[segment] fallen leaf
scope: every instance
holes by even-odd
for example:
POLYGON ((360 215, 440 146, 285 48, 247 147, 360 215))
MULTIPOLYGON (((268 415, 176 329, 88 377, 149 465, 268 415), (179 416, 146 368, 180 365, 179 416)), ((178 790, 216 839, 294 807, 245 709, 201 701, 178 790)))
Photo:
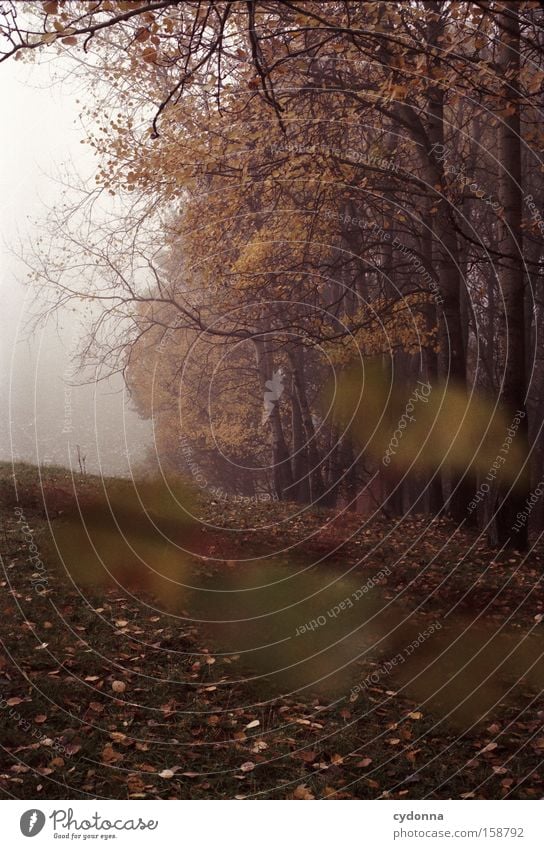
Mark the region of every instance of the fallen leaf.
POLYGON ((310 791, 306 785, 302 784, 302 785, 297 786, 293 793, 293 799, 304 800, 313 800, 316 798, 310 791))
POLYGON ((174 777, 176 771, 178 771, 179 767, 177 767, 173 769, 165 769, 158 773, 158 775, 162 778, 166 779, 170 779, 174 777))
POLYGON ((127 785, 129 789, 133 793, 142 793, 145 789, 146 785, 139 775, 131 774, 127 779, 127 785))
POLYGON ((300 751, 293 753, 292 757, 297 760, 301 760, 306 763, 312 763, 316 760, 317 756, 316 751, 312 750, 303 750, 305 751, 300 751))
POLYGON ((124 757, 121 753, 114 750, 112 744, 108 743, 103 748, 101 757, 103 763, 114 763, 122 759, 124 757))
POLYGON ((127 739, 127 735, 125 733, 121 732, 110 732, 110 738, 115 742, 122 742, 126 740, 127 739))

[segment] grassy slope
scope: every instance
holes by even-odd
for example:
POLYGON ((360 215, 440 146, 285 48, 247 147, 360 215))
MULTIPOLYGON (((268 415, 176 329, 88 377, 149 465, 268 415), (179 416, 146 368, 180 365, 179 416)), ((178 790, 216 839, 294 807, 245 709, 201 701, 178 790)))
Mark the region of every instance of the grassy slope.
MULTIPOLYGON (((10 465, 0 467, 0 500, 3 518, 0 634, 3 650, 0 660, 1 730, 0 787, 6 798, 231 798, 237 796, 275 798, 379 798, 457 798, 461 796, 533 798, 542 796, 541 756, 544 749, 541 704, 525 683, 471 728, 441 722, 439 713, 406 696, 392 678, 380 679, 352 702, 345 695, 336 701, 311 693, 265 700, 256 681, 249 681, 238 656, 213 655, 206 636, 198 628, 154 609, 152 598, 132 598, 120 588, 78 591, 52 562, 43 557, 48 589, 44 596, 34 590, 40 576, 29 561, 28 534, 25 541, 14 508, 19 505, 40 554, 50 550, 49 519, 54 529, 72 486, 72 476, 63 469, 43 470, 40 481, 34 467, 17 465, 18 499, 14 495, 10 465)), ((330 517, 321 510, 276 524, 290 509, 280 505, 247 506, 201 505, 202 515, 217 528, 202 533, 201 553, 231 561, 293 542, 293 556, 327 559, 330 568, 355 569, 362 581, 384 563, 395 563, 384 589, 386 599, 401 594, 413 608, 426 598, 425 609, 419 612, 421 627, 453 610, 468 617, 485 609, 485 621, 495 628, 513 614, 509 627, 521 631, 532 626, 543 607, 538 583, 541 552, 535 551, 520 569, 519 555, 493 562, 485 546, 466 534, 449 539, 451 530, 445 522, 416 542, 422 527, 418 521, 406 522, 396 531, 379 520, 361 530, 355 515, 323 528, 330 517), (255 534, 249 528, 266 517, 270 527, 255 534), (460 568, 456 565, 474 542, 475 546, 460 568), (230 533, 228 528, 245 524, 248 529, 230 533), (312 538, 297 548, 297 541, 310 533, 312 538)), ((82 500, 100 489, 99 479, 75 479, 82 500)), ((376 669, 376 658, 360 659, 356 676, 362 678, 376 669)), ((234 567, 199 563, 204 570, 234 567)))

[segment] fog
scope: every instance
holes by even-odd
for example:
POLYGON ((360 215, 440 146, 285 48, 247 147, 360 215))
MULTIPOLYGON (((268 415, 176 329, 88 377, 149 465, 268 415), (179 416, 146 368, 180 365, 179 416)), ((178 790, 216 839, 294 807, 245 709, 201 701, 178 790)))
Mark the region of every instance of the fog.
POLYGON ((74 386, 73 357, 77 351, 81 330, 78 312, 64 310, 49 317, 46 324, 33 331, 31 319, 40 311, 39 294, 27 281, 28 270, 20 256, 39 233, 49 209, 60 199, 59 177, 67 169, 83 177, 92 175, 95 163, 90 149, 81 143, 84 133, 78 117, 81 106, 76 102, 85 96, 68 72, 65 79, 52 81, 47 63, 37 65, 10 62, 2 67, 0 86, 4 115, 0 133, 0 173, 2 184, 1 226, 0 399, 2 415, 0 434, 0 459, 78 467, 77 445, 85 457, 87 472, 127 475, 140 463, 151 440, 151 427, 134 412, 120 375, 102 382, 74 386))

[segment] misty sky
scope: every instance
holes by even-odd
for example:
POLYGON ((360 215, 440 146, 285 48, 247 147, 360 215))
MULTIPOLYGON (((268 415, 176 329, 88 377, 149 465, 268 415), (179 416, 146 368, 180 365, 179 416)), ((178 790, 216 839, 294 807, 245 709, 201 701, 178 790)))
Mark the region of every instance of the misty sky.
POLYGON ((25 250, 41 229, 36 221, 44 221, 48 209, 59 200, 60 189, 57 179, 67 166, 84 177, 93 174, 94 160, 89 147, 80 143, 85 134, 78 118, 80 107, 76 101, 84 96, 77 81, 69 76, 64 80, 51 83, 49 65, 8 62, 0 66, 0 90, 4 117, 0 130, 0 176, 2 183, 1 225, 0 400, 3 414, 0 432, 0 460, 14 459, 77 466, 76 443, 87 456, 87 471, 124 474, 143 457, 146 446, 151 444, 151 427, 131 410, 121 379, 71 389, 70 351, 78 347, 77 322, 72 312, 63 312, 30 339, 27 319, 35 311, 35 291, 25 284, 27 269, 18 257, 20 244, 25 250))

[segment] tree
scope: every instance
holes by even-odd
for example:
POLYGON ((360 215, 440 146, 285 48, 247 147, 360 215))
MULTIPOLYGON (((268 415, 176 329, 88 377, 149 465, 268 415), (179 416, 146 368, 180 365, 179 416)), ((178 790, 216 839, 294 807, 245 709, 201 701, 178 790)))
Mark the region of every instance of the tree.
MULTIPOLYGON (((521 445, 524 457, 528 456, 528 436, 526 410, 525 291, 522 222, 522 188, 520 98, 520 25, 517 3, 508 2, 497 12, 501 27, 501 40, 498 52, 498 66, 503 82, 503 116, 499 126, 499 154, 501 166, 500 189, 502 205, 504 210, 500 246, 503 253, 499 268, 499 276, 504 308, 505 354, 500 401, 512 419, 521 416, 522 420, 515 438, 521 445)), ((519 471, 519 479, 510 485, 501 483, 497 496, 497 517, 496 526, 497 540, 500 545, 511 545, 520 550, 527 548, 527 523, 516 523, 516 516, 523 508, 529 494, 527 458, 519 471)))
MULTIPOLYGON (((287 389, 266 420, 279 497, 318 498, 364 465, 334 421, 321 422, 314 389, 323 378, 325 356, 339 368, 360 357, 382 356, 384 376, 392 362, 397 383, 407 388, 417 379, 431 380, 440 392, 445 380, 467 397, 485 391, 499 399, 505 415, 520 406, 520 364, 527 359, 525 338, 537 315, 527 300, 520 250, 521 238, 532 247, 530 274, 538 280, 541 267, 541 234, 521 215, 521 176, 536 169, 514 138, 517 130, 535 147, 540 135, 531 109, 542 81, 542 12, 529 2, 501 7, 481 2, 418 2, 407 4, 338 2, 122 3, 36 3, 25 9, 24 26, 14 4, 4 3, 5 56, 22 55, 39 47, 88 51, 87 75, 99 74, 108 84, 108 104, 101 103, 100 85, 88 117, 120 107, 91 138, 101 157, 100 185, 124 200, 130 195, 139 211, 126 245, 110 240, 107 261, 95 243, 90 252, 113 288, 87 287, 83 296, 104 305, 120 327, 108 353, 120 368, 129 368, 133 348, 149 332, 200 334, 229 348, 248 342, 263 395, 281 365, 287 389), (183 254, 183 276, 163 272, 146 235, 144 249, 132 235, 150 220, 161 249, 179 240, 183 254), (513 327, 521 340, 504 355, 505 377, 501 378, 501 326, 511 341, 513 327), (144 285, 134 284, 134 254, 150 276, 144 285), (503 176, 510 165, 520 179, 503 176)), ((456 520, 468 521, 480 448, 476 444, 463 469, 446 449, 425 506, 442 510, 444 500, 456 520), (443 493, 437 493, 437 474, 442 475, 443 493)), ((505 477, 498 523, 505 528, 526 496, 522 484, 509 496, 505 477)), ((419 492, 427 472, 402 483, 400 504, 421 507, 419 492)), ((65 298, 82 294, 64 283, 53 266, 46 274, 65 298)))

